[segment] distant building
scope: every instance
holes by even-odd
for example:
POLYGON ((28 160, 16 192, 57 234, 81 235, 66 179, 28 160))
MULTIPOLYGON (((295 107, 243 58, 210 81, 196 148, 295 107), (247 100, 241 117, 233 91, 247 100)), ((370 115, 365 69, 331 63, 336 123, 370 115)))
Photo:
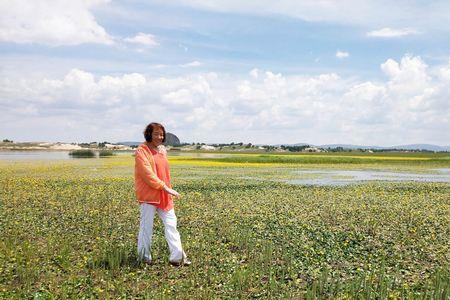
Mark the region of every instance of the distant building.
POLYGON ((199 148, 202 150, 216 150, 216 147, 207 145, 203 145, 199 148))
POLYGON ((122 145, 109 144, 105 144, 105 148, 111 150, 131 150, 132 148, 130 146, 122 145))
POLYGON ((60 142, 56 143, 51 146, 50 145, 50 149, 59 150, 77 150, 82 149, 82 147, 78 145, 76 145, 65 143, 58 143, 60 142))
POLYGON ((305 148, 301 151, 304 152, 323 152, 325 151, 321 149, 316 147, 309 147, 305 148))

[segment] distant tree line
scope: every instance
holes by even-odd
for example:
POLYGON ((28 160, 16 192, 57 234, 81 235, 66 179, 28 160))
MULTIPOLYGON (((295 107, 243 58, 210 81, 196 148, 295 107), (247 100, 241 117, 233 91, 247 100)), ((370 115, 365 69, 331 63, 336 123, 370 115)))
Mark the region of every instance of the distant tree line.
POLYGON ((404 151, 411 152, 418 152, 429 153, 433 153, 437 151, 426 150, 424 149, 399 149, 393 148, 395 149, 370 149, 371 151, 376 152, 406 152, 404 151))
POLYGON ((256 147, 251 143, 244 144, 243 142, 236 143, 234 142, 228 143, 214 143, 210 144, 202 143, 198 143, 192 142, 194 143, 182 143, 178 146, 188 146, 186 145, 198 146, 207 145, 217 147, 234 147, 232 146, 238 147, 242 147, 249 148, 256 147))
POLYGON ((349 148, 344 148, 340 146, 338 147, 331 148, 329 147, 328 146, 327 151, 332 152, 370 152, 368 151, 375 152, 415 152, 430 153, 434 153, 435 151, 420 149, 408 149, 394 148, 384 149, 364 148, 366 149, 360 148, 353 149, 349 148))
POLYGON ((311 147, 308 145, 297 146, 285 145, 281 145, 281 149, 290 151, 291 152, 300 152, 304 150, 305 149, 311 147))

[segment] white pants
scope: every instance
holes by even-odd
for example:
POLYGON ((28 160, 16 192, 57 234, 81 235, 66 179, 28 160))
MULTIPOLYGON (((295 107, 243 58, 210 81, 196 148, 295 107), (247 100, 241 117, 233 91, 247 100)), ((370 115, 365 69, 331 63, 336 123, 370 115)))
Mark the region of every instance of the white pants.
POLYGON ((173 209, 165 211, 150 204, 142 203, 140 206, 140 228, 138 238, 138 255, 140 259, 151 260, 151 256, 150 252, 153 230, 153 224, 155 212, 157 212, 164 225, 165 237, 169 247, 170 253, 169 261, 181 262, 184 253, 182 247, 180 235, 177 229, 177 218, 173 209))

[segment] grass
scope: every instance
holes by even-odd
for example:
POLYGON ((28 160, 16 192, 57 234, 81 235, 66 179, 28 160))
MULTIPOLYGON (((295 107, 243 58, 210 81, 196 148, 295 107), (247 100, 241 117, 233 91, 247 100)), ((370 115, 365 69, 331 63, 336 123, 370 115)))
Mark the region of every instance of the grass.
MULTIPOLYGON (((446 299, 450 296, 450 243, 450 187, 449 183, 377 182, 341 187, 321 187, 288 185, 275 180, 291 177, 294 168, 330 166, 330 157, 328 164, 256 163, 213 161, 202 159, 171 158, 174 186, 184 196, 175 203, 179 227, 185 249, 194 264, 188 268, 174 268, 168 265, 168 252, 160 220, 156 217, 152 255, 155 261, 153 266, 139 265, 136 256, 136 240, 139 222, 139 210, 134 197, 133 182, 133 158, 129 156, 115 156, 107 160, 74 160, 43 162, 0 162, 0 273, 0 298, 145 298, 149 299, 170 298, 188 299, 235 298, 315 299, 326 298, 354 299, 419 298, 446 299)), ((384 161, 357 164, 358 168, 388 167, 423 170, 428 167, 449 167, 448 161, 432 158, 425 161, 389 164, 384 161)), ((346 168, 356 166, 351 163, 339 165, 346 168)))
MULTIPOLYGON (((430 154, 405 154, 402 156, 398 154, 374 155, 370 155, 326 154, 288 154, 284 155, 276 154, 264 154, 266 155, 257 154, 231 155, 227 157, 217 158, 205 158, 201 161, 221 162, 226 163, 242 163, 251 164, 255 163, 264 164, 382 164, 427 164, 431 162, 438 163, 450 163, 450 154, 446 153, 430 154)), ((191 158, 191 160, 197 160, 197 158, 191 158)))

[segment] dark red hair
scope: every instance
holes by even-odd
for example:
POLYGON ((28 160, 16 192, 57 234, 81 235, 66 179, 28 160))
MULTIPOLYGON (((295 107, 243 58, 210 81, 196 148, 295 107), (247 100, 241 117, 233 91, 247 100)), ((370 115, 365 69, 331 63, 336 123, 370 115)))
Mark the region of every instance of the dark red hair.
POLYGON ((148 124, 145 129, 144 132, 145 141, 150 142, 152 141, 152 134, 155 129, 161 129, 163 132, 163 142, 167 141, 166 140, 166 133, 165 129, 163 125, 159 123, 151 122, 153 123, 148 124))

